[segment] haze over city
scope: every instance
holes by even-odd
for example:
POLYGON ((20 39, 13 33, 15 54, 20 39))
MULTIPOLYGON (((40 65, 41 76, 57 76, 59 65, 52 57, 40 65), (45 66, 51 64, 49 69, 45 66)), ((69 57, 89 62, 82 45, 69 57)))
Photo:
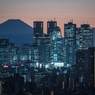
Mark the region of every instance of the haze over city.
POLYGON ((95 27, 95 0, 0 0, 0 23, 2 23, 7 20, 10 19, 20 19, 22 20, 31 26, 33 26, 33 21, 44 21, 44 31, 46 34, 47 30, 47 21, 50 20, 54 20, 55 17, 55 19, 58 23, 58 25, 61 29, 62 34, 64 37, 63 29, 64 23, 66 23, 72 19, 74 20, 72 21, 78 25, 76 26, 80 26, 80 24, 87 23, 91 25, 91 27, 95 27))

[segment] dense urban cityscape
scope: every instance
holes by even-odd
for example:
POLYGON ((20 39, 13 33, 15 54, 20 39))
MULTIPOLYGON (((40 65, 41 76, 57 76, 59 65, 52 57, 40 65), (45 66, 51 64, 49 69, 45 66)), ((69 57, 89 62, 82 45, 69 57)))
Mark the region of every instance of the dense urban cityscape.
POLYGON ((50 20, 52 21, 47 21, 47 35, 43 30, 43 21, 34 21, 33 24, 33 44, 25 43, 23 41, 23 45, 21 47, 17 47, 16 48, 15 43, 11 43, 8 38, 1 38, 0 41, 0 95, 95 95, 95 28, 90 26, 90 24, 81 24, 80 27, 76 27, 78 26, 71 20, 65 24, 64 25, 64 37, 62 37, 62 33, 60 28, 57 24, 57 20, 50 20))

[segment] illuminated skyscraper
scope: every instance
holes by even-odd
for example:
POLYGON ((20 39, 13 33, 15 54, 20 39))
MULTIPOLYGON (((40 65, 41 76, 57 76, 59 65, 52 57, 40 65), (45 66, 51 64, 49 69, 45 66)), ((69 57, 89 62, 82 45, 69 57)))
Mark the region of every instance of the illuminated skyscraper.
POLYGON ((71 23, 73 22, 68 22, 68 24, 64 24, 64 36, 65 46, 70 45, 76 45, 76 24, 71 23))
POLYGON ((93 34, 93 47, 95 47, 95 28, 92 28, 93 34))
POLYGON ((64 44, 66 48, 66 63, 72 65, 70 64, 75 64, 75 56, 76 42, 76 24, 71 23, 73 22, 68 22, 68 24, 64 24, 64 44))
POLYGON ((87 48, 92 47, 92 41, 93 43, 92 39, 93 41, 92 34, 92 29, 91 29, 89 24, 82 24, 80 28, 79 29, 80 35, 82 39, 81 43, 80 41, 81 48, 87 48))
POLYGON ((50 58, 49 58, 50 56, 49 56, 49 53, 50 51, 49 51, 49 45, 50 45, 50 37, 47 35, 43 33, 43 22, 42 21, 36 21, 34 22, 34 37, 33 37, 33 45, 36 46, 34 49, 36 48, 39 49, 37 50, 38 52, 37 53, 36 52, 34 52, 34 57, 35 57, 33 62, 46 63, 50 61, 50 58), (37 55, 37 57, 36 56, 37 55), (36 53, 36 54, 35 53, 36 53))
POLYGON ((62 35, 59 27, 56 27, 50 34, 50 61, 55 64, 56 63, 62 63, 62 49, 63 51, 62 47, 63 49, 62 44, 62 35))
POLYGON ((48 21, 47 24, 47 34, 50 35, 50 34, 55 27, 57 26, 57 22, 55 21, 48 21))
POLYGON ((81 33, 79 28, 77 28, 76 31, 76 49, 81 49, 82 47, 82 33, 81 33))

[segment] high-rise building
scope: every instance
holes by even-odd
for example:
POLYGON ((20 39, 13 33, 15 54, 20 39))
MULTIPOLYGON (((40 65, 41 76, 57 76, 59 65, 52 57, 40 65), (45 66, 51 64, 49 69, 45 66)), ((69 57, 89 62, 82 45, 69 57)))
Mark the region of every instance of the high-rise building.
POLYGON ((33 62, 46 63, 50 62, 50 37, 46 34, 43 33, 43 23, 41 22, 36 21, 35 23, 34 21, 34 31, 33 44, 35 46, 37 46, 38 50, 38 59, 33 62), (36 34, 37 34, 37 35, 36 36, 36 34), (39 34, 39 35, 38 36, 38 34, 39 34))
POLYGON ((78 83, 80 84, 81 83, 87 86, 94 87, 95 87, 95 48, 93 47, 91 47, 87 49, 78 50, 76 53, 76 61, 78 73, 78 83))
POLYGON ((50 58, 50 37, 45 35, 41 36, 43 37, 33 37, 33 45, 37 45, 39 48, 39 62, 42 63, 46 63, 48 61, 49 63, 50 59, 49 56, 50 58), (47 61, 46 62, 46 60, 47 60, 47 61))
POLYGON ((65 46, 70 45, 76 45, 76 24, 71 23, 73 22, 68 22, 68 24, 64 24, 64 42, 65 46))
POLYGON ((89 24, 82 24, 80 28, 79 27, 80 36, 82 37, 82 41, 79 43, 83 46, 80 47, 84 48, 87 48, 92 47, 92 39, 93 41, 92 36, 92 30, 89 24))
POLYGON ((39 47, 40 51, 39 54, 40 52, 39 56, 40 54, 39 58, 39 62, 44 64, 48 64, 50 61, 50 42, 48 43, 49 42, 45 43, 44 43, 39 47))
POLYGON ((93 47, 95 47, 95 28, 92 28, 93 34, 93 47))
POLYGON ((84 77, 86 72, 85 70, 89 70, 88 69, 84 67, 87 67, 88 63, 88 59, 87 55, 88 57, 87 53, 88 55, 88 50, 86 49, 81 49, 83 50, 78 50, 76 53, 76 62, 78 73, 78 83, 84 83, 85 81, 84 77), (87 63, 86 64, 86 62, 87 62, 87 63))
MULTIPOLYGON (((56 27, 50 34, 50 60, 52 64, 53 62, 55 66, 55 63, 61 63, 63 62, 62 57, 62 49, 63 51, 62 47, 63 49, 62 44, 62 36, 61 31, 59 27, 56 27)), ((58 64, 60 65, 62 64, 58 64)))
POLYGON ((82 47, 82 33, 80 33, 80 29, 78 28, 76 28, 76 49, 81 49, 82 47))
POLYGON ((66 48, 66 58, 67 62, 66 63, 71 65, 74 64, 75 64, 75 56, 76 42, 76 24, 73 24, 73 22, 69 22, 66 24, 64 24, 64 44, 66 48))
POLYGON ((43 34, 43 21, 34 21, 33 25, 34 29, 34 36, 37 37, 41 37, 43 34))
POLYGON ((88 54, 89 58, 88 56, 89 61, 88 70, 89 68, 88 73, 90 72, 90 75, 88 77, 90 86, 94 86, 95 88, 95 47, 91 47, 89 48, 88 49, 88 54))
POLYGON ((47 34, 50 35, 50 34, 55 27, 57 26, 57 22, 55 21, 48 21, 47 24, 47 34))

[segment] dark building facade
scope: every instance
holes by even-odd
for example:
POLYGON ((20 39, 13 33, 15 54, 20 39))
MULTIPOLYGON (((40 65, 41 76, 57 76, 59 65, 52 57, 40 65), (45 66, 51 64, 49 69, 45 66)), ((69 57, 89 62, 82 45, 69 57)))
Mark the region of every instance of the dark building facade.
POLYGON ((95 48, 93 47, 91 47, 91 48, 79 50, 76 52, 76 61, 78 73, 78 82, 79 84, 83 84, 90 87, 95 87, 95 48))
POLYGON ((55 21, 48 21, 47 24, 47 34, 50 35, 50 34, 55 27, 57 26, 57 22, 55 21))
POLYGON ((95 47, 95 28, 92 28, 93 34, 93 47, 95 47))
POLYGON ((33 25, 34 29, 34 36, 37 37, 41 37, 43 34, 43 21, 34 21, 33 25))

